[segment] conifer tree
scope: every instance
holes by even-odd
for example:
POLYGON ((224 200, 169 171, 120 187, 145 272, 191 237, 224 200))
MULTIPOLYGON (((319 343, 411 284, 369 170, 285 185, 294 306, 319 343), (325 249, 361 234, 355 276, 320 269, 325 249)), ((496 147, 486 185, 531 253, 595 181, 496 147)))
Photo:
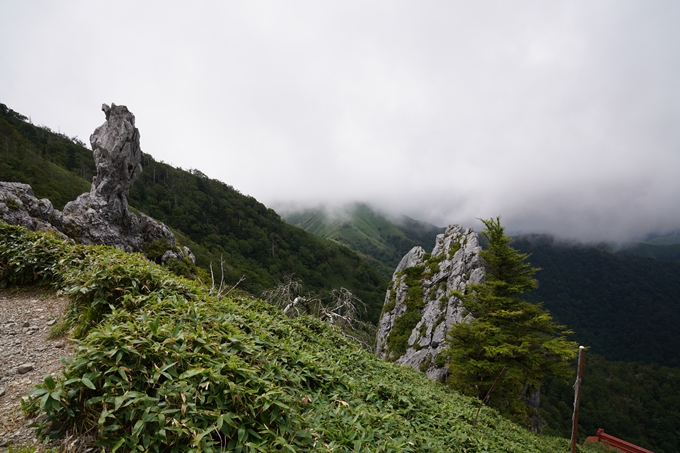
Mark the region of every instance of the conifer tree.
POLYGON ((478 397, 484 402, 518 421, 528 423, 534 411, 526 400, 538 390, 541 382, 545 376, 568 376, 567 361, 575 357, 578 345, 565 337, 572 332, 554 322, 549 313, 539 304, 532 304, 520 298, 523 293, 536 288, 538 284, 533 275, 538 270, 526 262, 528 255, 520 253, 509 245, 510 238, 506 236, 499 217, 495 219, 482 220, 486 228, 482 233, 489 246, 480 253, 486 269, 485 281, 480 284, 469 285, 464 292, 455 294, 461 301, 469 322, 462 322, 453 326, 448 333, 450 362, 448 384, 465 394, 478 397))

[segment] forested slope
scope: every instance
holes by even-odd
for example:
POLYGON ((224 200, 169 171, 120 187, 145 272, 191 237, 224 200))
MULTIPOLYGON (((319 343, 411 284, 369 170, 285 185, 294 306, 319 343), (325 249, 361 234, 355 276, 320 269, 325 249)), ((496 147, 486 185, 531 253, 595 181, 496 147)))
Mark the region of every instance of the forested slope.
POLYGON ((0 181, 22 182, 30 184, 38 198, 48 198, 57 209, 62 209, 64 205, 82 193, 90 190, 90 182, 96 170, 91 151, 87 150, 83 143, 59 133, 55 133, 46 127, 37 127, 29 123, 26 117, 0 104, 0 181))
POLYGON ((677 333, 680 322, 680 262, 664 261, 636 256, 615 254, 601 248, 575 244, 560 244, 548 236, 517 237, 513 242, 513 246, 526 253, 530 253, 530 263, 542 269, 537 275, 539 288, 525 296, 531 301, 543 302, 554 318, 575 331, 574 338, 580 343, 591 347, 591 351, 604 356, 609 360, 649 363, 675 367, 680 366, 680 337, 677 333))
POLYGON ((354 203, 332 210, 326 208, 310 209, 282 213, 286 221, 320 237, 331 239, 349 247, 368 259, 381 273, 384 278, 389 280, 402 257, 415 246, 419 245, 429 251, 434 247, 436 235, 443 233, 445 229, 403 216, 391 220, 364 203, 354 203))
POLYGON ((660 260, 671 261, 680 261, 680 244, 676 243, 670 243, 666 244, 660 243, 642 242, 626 248, 625 248, 618 253, 620 254, 629 255, 633 255, 660 260))
MULTIPOLYGON (((586 351, 578 431, 592 436, 601 427, 608 433, 658 453, 674 453, 680 450, 680 369, 635 363, 608 361, 601 356, 586 351)), ((576 375, 569 383, 550 379, 544 382, 541 388, 540 414, 546 424, 545 433, 569 437, 571 432, 573 407, 571 401, 574 391, 572 385, 576 375)))
MULTIPOLYGON (((377 320, 383 301, 386 283, 376 270, 350 249, 308 233, 285 222, 271 209, 222 182, 208 178, 199 171, 182 170, 157 161, 147 154, 143 154, 143 172, 131 190, 129 198, 130 206, 161 220, 180 233, 180 240, 185 237, 193 248, 200 266, 207 267, 211 261, 215 269, 219 269, 220 259, 224 260, 226 284, 235 284, 243 275, 246 279, 238 286, 257 294, 278 284, 288 274, 303 282, 308 292, 322 293, 338 286, 348 288, 368 305, 367 319, 377 320)), ((92 175, 96 172, 91 151, 84 147, 82 142, 29 123, 25 117, 0 103, 0 180, 28 183, 32 186, 37 197, 49 198, 58 209, 89 189, 92 175)))

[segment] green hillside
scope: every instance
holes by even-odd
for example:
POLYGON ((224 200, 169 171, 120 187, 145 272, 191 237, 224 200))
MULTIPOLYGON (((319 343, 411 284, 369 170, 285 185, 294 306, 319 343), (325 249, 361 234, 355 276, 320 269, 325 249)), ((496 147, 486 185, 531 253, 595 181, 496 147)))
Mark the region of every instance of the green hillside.
POLYGON ((387 280, 391 279, 394 270, 403 256, 417 244, 430 251, 434 246, 436 235, 445 232, 442 228, 404 216, 394 220, 390 220, 364 203, 354 203, 330 212, 324 208, 302 210, 283 214, 284 219, 289 223, 297 226, 317 236, 334 240, 356 251, 369 260, 387 280))
POLYGON ((21 182, 30 184, 38 198, 48 198, 57 209, 62 209, 64 205, 82 193, 90 190, 90 182, 96 170, 91 151, 87 150, 82 142, 78 142, 62 134, 56 133, 45 127, 37 127, 29 123, 26 117, 0 104, 0 181, 21 182))
MULTIPOLYGON (((322 294, 334 288, 346 287, 367 304, 366 319, 376 322, 381 310, 386 286, 386 280, 358 255, 348 248, 315 236, 286 223, 271 209, 222 182, 208 178, 199 171, 185 171, 157 161, 147 154, 143 154, 143 172, 132 188, 129 197, 130 206, 163 222, 175 230, 194 251, 199 265, 207 269, 211 261, 216 268, 223 259, 225 263, 225 282, 233 286, 243 275, 246 279, 238 286, 256 294, 276 285, 288 275, 303 282, 307 291, 322 294)), ((79 142, 45 128, 29 124, 23 116, 0 103, 0 180, 29 183, 37 196, 49 198, 58 209, 90 188, 90 179, 96 170, 91 152, 79 142)))
POLYGON ((40 430, 45 435, 58 436, 68 429, 97 435, 101 445, 119 451, 140 451, 345 452, 548 452, 567 451, 568 440, 535 435, 501 417, 491 409, 483 408, 477 419, 478 401, 459 395, 410 368, 379 360, 326 324, 312 317, 288 318, 279 310, 244 294, 220 299, 208 295, 207 288, 172 275, 138 254, 128 254, 112 248, 73 245, 53 237, 0 223, 0 279, 12 284, 49 285, 64 291, 72 300, 67 321, 83 337, 62 376, 48 377, 32 393, 25 409, 31 414, 44 413, 47 417, 40 430))
POLYGON ((675 232, 665 236, 658 236, 643 242, 654 245, 675 245, 680 244, 680 232, 675 232))

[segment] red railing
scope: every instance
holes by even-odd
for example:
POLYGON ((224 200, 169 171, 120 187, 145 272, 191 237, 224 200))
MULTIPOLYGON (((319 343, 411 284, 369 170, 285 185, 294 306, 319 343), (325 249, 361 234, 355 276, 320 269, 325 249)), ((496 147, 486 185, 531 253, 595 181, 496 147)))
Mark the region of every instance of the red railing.
POLYGON ((601 428, 597 430, 596 436, 590 436, 586 439, 594 442, 602 442, 607 443, 610 447, 614 447, 624 453, 654 453, 651 451, 620 439, 605 433, 603 429, 601 428))

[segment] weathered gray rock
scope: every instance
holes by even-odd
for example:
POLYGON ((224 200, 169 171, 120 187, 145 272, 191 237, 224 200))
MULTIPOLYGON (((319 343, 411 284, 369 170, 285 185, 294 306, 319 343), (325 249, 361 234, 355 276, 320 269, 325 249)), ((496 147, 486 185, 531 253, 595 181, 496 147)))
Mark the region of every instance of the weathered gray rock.
POLYGON ((90 138, 97 170, 89 193, 82 194, 75 200, 66 205, 63 212, 63 231, 69 236, 84 244, 103 244, 112 245, 127 251, 141 251, 145 242, 151 242, 161 239, 167 240, 169 250, 175 247, 175 237, 166 226, 144 215, 138 216, 129 211, 127 197, 131 186, 141 173, 141 150, 139 142, 140 134, 135 125, 135 116, 124 106, 108 105, 104 104, 102 108, 106 117, 106 122, 96 129, 90 138))
POLYGON ((177 247, 174 235, 167 226, 143 214, 138 216, 128 210, 128 197, 130 188, 142 171, 141 162, 140 134, 135 125, 135 116, 124 106, 103 104, 102 108, 107 119, 90 137, 97 173, 93 180, 90 192, 82 194, 75 200, 68 203, 62 213, 55 209, 48 199, 37 199, 28 184, 0 182, 0 219, 8 223, 22 225, 32 230, 54 231, 64 238, 69 237, 80 243, 111 245, 126 251, 142 251, 145 243, 161 241, 167 246, 165 262, 170 259, 181 259, 186 255, 195 264, 195 258, 188 248, 181 249, 177 247))
POLYGON ((484 270, 479 254, 481 250, 476 233, 471 229, 464 230, 458 225, 450 225, 444 233, 437 236, 435 247, 429 256, 421 247, 415 247, 403 257, 394 273, 392 281, 388 287, 383 310, 379 323, 377 336, 376 355, 383 359, 392 360, 425 372, 431 380, 445 380, 448 365, 436 357, 447 348, 446 333, 453 324, 463 321, 462 309, 459 299, 450 295, 453 290, 462 291, 468 284, 483 282, 484 270), (409 332, 400 332, 399 318, 407 313, 416 312, 419 320, 409 332), (395 338, 408 336, 406 351, 395 350, 395 338), (423 300, 415 300, 419 291, 412 291, 409 296, 409 281, 422 289, 421 296, 423 300))
POLYGON ((184 255, 189 259, 191 263, 195 265, 196 261, 195 255, 193 253, 189 247, 185 246, 183 248, 184 255))
POLYGON ((17 368, 17 373, 20 374, 25 374, 33 370, 34 368, 33 364, 31 363, 24 363, 26 364, 19 365, 17 368))
POLYGON ((109 204, 108 210, 119 212, 127 211, 127 196, 132 185, 142 172, 141 161, 140 134, 135 125, 135 116, 124 106, 118 106, 112 103, 111 107, 105 104, 102 105, 102 109, 105 113, 106 121, 94 131, 90 138, 94 158, 97 169, 97 174, 93 180, 90 194, 104 198, 109 204))
POLYGON ((161 262, 165 263, 171 260, 182 260, 184 256, 182 251, 178 251, 168 250, 162 255, 161 260, 161 262))
POLYGON ((12 182, 0 182, 0 218, 7 223, 21 225, 33 230, 48 231, 53 231, 65 238, 65 236, 60 231, 62 224, 62 213, 54 209, 51 203, 48 199, 37 199, 34 195, 32 188, 27 184, 12 182))

